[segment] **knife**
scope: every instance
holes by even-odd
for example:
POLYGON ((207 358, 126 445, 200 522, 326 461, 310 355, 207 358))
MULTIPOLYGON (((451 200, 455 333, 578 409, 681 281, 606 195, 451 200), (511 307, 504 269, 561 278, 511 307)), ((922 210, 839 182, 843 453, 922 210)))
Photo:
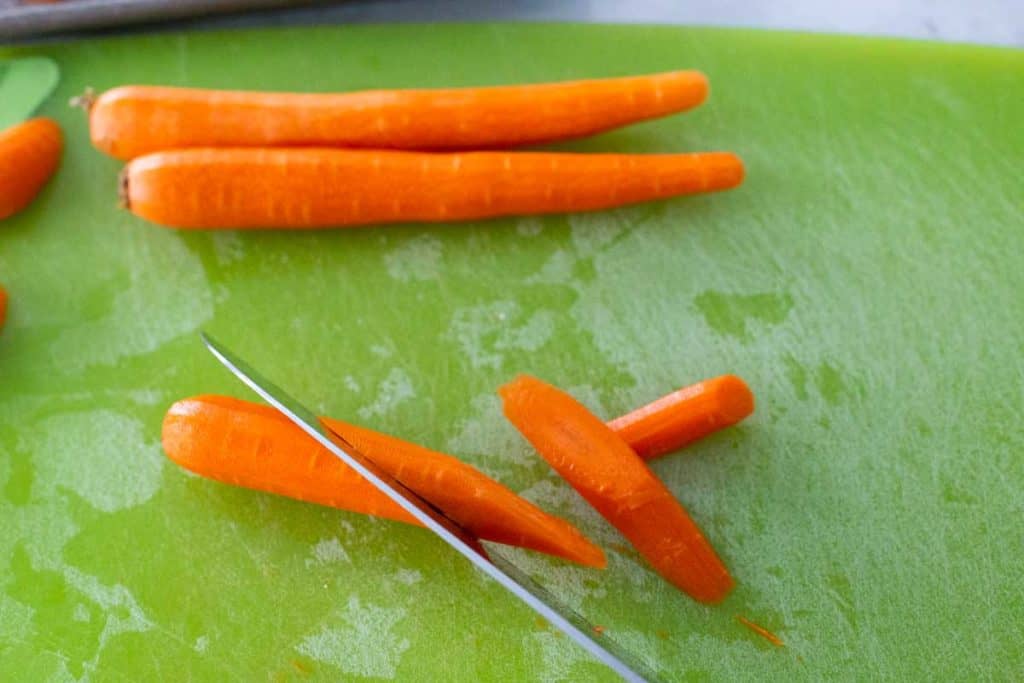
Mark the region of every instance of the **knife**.
POLYGON ((585 619, 563 604, 521 570, 492 551, 486 552, 474 535, 449 518, 436 507, 386 473, 340 435, 326 428, 315 415, 205 333, 201 332, 202 341, 215 357, 244 383, 330 452, 354 470, 469 561, 478 569, 493 579, 625 680, 634 683, 655 682, 657 678, 648 668, 605 635, 600 635, 600 642, 589 634, 598 632, 585 619))

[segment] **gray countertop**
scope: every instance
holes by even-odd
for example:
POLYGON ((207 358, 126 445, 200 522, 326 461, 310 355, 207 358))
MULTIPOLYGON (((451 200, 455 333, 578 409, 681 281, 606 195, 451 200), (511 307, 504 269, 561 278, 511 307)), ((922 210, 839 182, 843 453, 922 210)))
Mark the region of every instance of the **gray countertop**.
MULTIPOLYGON (((1024 47, 1024 0, 858 0, 846 3, 815 0, 729 0, 713 3, 687 3, 676 0, 647 0, 640 2, 624 2, 620 0, 537 0, 514 2, 494 0, 359 0, 328 7, 286 10, 275 14, 291 22, 318 22, 523 21, 572 21, 614 23, 659 23, 805 30, 809 31, 892 36, 1024 47)), ((260 23, 259 16, 212 20, 219 24, 260 23)))
MULTIPOLYGON (((137 31, 247 27, 288 24, 499 21, 556 21, 677 24, 763 28, 902 37, 1022 47, 1024 43, 1024 0, 859 0, 847 3, 831 3, 818 0, 732 0, 702 4, 665 0, 626 2, 619 0, 525 0, 517 2, 498 0, 353 0, 234 14, 215 14, 245 5, 285 5, 287 0, 179 0, 171 3, 160 0, 78 0, 57 5, 22 6, 21 12, 50 13, 50 25, 64 30, 60 37, 68 37, 69 27, 153 21, 154 17, 187 16, 205 12, 208 16, 143 24, 131 29, 112 29, 137 31), (61 24, 57 13, 65 13, 71 18, 61 24), (90 8, 100 11, 89 19, 90 8)), ((3 26, 3 8, 13 6, 9 0, 0 0, 0 37, 19 35, 12 23, 3 26)))

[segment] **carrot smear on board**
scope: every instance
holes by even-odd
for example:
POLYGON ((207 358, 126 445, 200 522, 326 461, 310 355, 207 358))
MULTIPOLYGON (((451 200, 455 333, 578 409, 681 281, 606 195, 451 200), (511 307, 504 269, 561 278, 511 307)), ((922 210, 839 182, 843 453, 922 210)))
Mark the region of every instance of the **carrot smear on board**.
POLYGON ((741 615, 737 615, 736 618, 739 622, 755 633, 764 638, 777 647, 783 647, 784 643, 779 637, 767 629, 749 620, 741 615))
MULTIPOLYGON (((416 520, 273 408, 228 397, 207 395, 177 401, 168 411, 163 422, 162 442, 168 457, 181 466, 203 476, 227 483, 342 509, 417 524, 416 520)), ((387 435, 324 417, 322 422, 353 445, 387 473, 421 495, 479 538, 547 553, 589 566, 605 567, 605 554, 568 522, 547 513, 474 468, 454 458, 387 435)))
POLYGON ((119 87, 95 97, 88 94, 78 100, 88 108, 91 141, 99 150, 125 161, 150 152, 189 147, 322 146, 432 150, 506 147, 580 137, 689 109, 702 103, 708 94, 708 79, 698 71, 675 71, 651 75, 539 84, 457 89, 385 90, 327 94, 232 91, 132 85, 119 87))
POLYGON ((13 126, 0 133, 0 220, 15 214, 29 205, 56 170, 59 163, 62 146, 62 136, 59 126, 48 118, 35 118, 13 126))
POLYGON ((726 568, 687 512, 630 447, 605 424, 569 395, 533 377, 522 375, 499 389, 505 415, 533 445, 541 456, 601 514, 627 538, 647 561, 665 578, 697 600, 712 603, 722 600, 734 585, 726 568))
POLYGON ((708 435, 738 422, 754 411, 754 397, 746 383, 736 375, 723 375, 682 388, 627 414, 608 422, 608 426, 620 436, 639 455, 646 460, 652 459, 681 448, 708 435))
POLYGON ((474 152, 443 154, 393 151, 310 148, 198 148, 160 152, 133 159, 122 172, 120 191, 123 205, 140 217, 170 227, 204 229, 227 228, 326 228, 400 222, 445 222, 496 217, 596 210, 675 196, 729 189, 743 181, 743 164, 736 155, 725 152, 653 155, 607 154, 575 154, 540 152, 474 152))

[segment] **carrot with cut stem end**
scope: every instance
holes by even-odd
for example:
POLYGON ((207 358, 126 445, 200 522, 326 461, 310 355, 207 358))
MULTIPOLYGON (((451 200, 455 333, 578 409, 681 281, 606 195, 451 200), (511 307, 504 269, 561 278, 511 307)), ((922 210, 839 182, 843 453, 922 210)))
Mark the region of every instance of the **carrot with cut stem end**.
POLYGON ((640 553, 662 576, 697 600, 712 603, 722 600, 734 585, 729 573, 695 523, 671 493, 627 444, 599 419, 569 395, 533 377, 523 375, 500 388, 505 415, 533 445, 542 457, 602 515, 626 537, 640 553))
POLYGON ((0 133, 0 221, 27 207, 57 169, 62 147, 62 136, 59 126, 48 118, 35 118, 10 127, 0 133))
POLYGON ((754 409, 754 397, 746 383, 736 375, 722 375, 678 390, 634 411, 608 422, 608 426, 646 461, 678 449, 723 428, 733 425, 752 413, 754 409))
POLYGON ((734 154, 721 152, 665 155, 571 154, 536 152, 475 152, 450 154, 310 148, 251 149, 247 148, 203 148, 154 153, 131 161, 121 175, 121 194, 124 205, 138 216, 163 225, 184 228, 322 228, 398 222, 442 222, 508 216, 596 210, 680 195, 728 189, 743 181, 743 164, 734 154))
MULTIPOLYGON (((199 396, 177 402, 166 412, 161 439, 167 455, 181 466, 203 476, 234 485, 270 492, 314 503, 410 523, 419 523, 378 489, 330 453, 273 408, 223 396, 199 396)), ((378 466, 482 539, 533 549, 589 566, 605 567, 604 553, 568 522, 547 513, 474 468, 450 456, 344 422, 323 418, 324 425, 348 441, 378 466)))
POLYGON ((432 90, 385 90, 327 94, 312 94, 211 90, 135 85, 118 87, 96 97, 89 93, 75 100, 88 110, 92 144, 105 153, 126 160, 151 152, 190 147, 258 147, 307 146, 409 149, 478 149, 523 145, 584 136, 689 109, 703 103, 709 89, 706 77, 697 71, 677 71, 651 75, 528 85, 432 90))

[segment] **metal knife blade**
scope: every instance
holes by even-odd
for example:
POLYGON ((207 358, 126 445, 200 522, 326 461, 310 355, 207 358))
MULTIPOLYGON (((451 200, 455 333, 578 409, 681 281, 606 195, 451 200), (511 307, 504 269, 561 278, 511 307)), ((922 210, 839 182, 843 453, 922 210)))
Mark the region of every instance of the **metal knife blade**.
POLYGON ((655 676, 641 663, 604 635, 600 635, 601 643, 588 634, 596 632, 585 619, 557 601, 553 596, 511 563, 497 555, 484 552, 476 537, 448 518, 434 506, 387 474, 338 434, 326 429, 315 415, 205 333, 200 332, 203 342, 215 357, 244 383, 320 444, 366 479, 417 520, 471 562, 478 569, 488 575, 592 655, 627 681, 638 683, 657 680, 655 676))

